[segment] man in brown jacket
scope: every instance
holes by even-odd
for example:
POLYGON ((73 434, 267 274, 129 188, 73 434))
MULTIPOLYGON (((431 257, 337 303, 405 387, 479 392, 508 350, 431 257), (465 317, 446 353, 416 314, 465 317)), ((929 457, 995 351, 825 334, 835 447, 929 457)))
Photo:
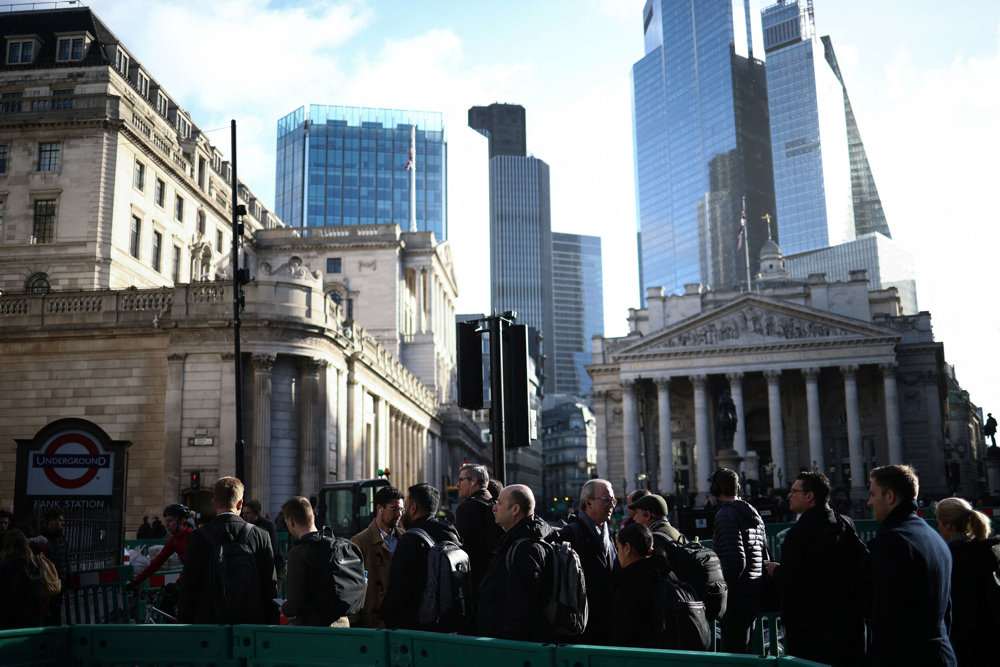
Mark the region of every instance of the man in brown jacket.
POLYGON ((352 617, 352 626, 371 628, 385 628, 385 622, 378 614, 388 587, 390 565, 398 538, 404 532, 399 524, 403 509, 403 495, 396 487, 388 486, 379 490, 373 498, 375 517, 368 527, 352 537, 351 541, 361 549, 368 578, 368 587, 363 607, 359 617, 352 617))

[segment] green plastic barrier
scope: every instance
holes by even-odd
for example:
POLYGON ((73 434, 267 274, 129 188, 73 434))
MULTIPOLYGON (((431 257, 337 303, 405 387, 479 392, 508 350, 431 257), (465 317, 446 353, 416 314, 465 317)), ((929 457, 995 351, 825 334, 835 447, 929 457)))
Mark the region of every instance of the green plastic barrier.
MULTIPOLYGON (((708 665, 731 665, 735 666, 772 665, 776 661, 772 658, 763 658, 751 655, 646 649, 569 645, 556 648, 556 667, 682 667, 708 665)), ((789 665, 800 664, 791 661, 789 665)))
POLYGON ((70 627, 57 627, 16 629, 0 631, 0 663, 7 667, 59 667, 71 665, 69 651, 70 627))
POLYGON ((126 664, 137 667, 171 665, 237 667, 243 663, 232 654, 232 626, 180 625, 84 625, 71 627, 70 655, 78 665, 95 667, 118 664, 126 664))
POLYGON ((384 667, 389 666, 387 632, 373 629, 242 625, 233 627, 233 655, 243 660, 246 666, 275 667, 282 665, 294 665, 298 667, 322 666, 345 667, 361 666, 384 667))
POLYGON ((389 664, 393 667, 466 667, 473 661, 477 667, 504 667, 512 665, 519 667, 556 667, 556 646, 550 645, 485 638, 411 631, 394 630, 387 632, 389 645, 389 664))

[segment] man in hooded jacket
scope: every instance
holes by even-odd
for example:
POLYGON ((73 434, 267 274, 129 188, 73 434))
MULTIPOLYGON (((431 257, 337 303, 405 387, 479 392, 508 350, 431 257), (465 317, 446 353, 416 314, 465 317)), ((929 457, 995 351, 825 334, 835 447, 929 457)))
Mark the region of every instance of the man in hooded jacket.
POLYGON ((713 547, 721 562, 724 578, 728 587, 727 611, 719 621, 722 635, 722 651, 733 653, 749 653, 750 633, 760 609, 764 582, 764 564, 767 552, 766 534, 763 520, 753 506, 739 498, 739 484, 737 472, 721 467, 712 475, 710 491, 720 505, 714 519, 713 547))

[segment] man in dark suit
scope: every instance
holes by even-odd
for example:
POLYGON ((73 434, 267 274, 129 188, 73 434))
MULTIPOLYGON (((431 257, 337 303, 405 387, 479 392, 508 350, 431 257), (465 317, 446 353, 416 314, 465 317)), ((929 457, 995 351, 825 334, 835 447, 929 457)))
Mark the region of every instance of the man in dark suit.
POLYGON ((910 466, 888 465, 871 470, 869 506, 880 526, 877 535, 870 543, 873 571, 872 629, 871 643, 867 657, 869 664, 883 666, 930 665, 955 666, 957 662, 949 637, 951 618, 951 582, 952 556, 945 542, 917 513, 916 499, 919 489, 918 477, 910 466))
POLYGON ((276 596, 276 578, 270 538, 265 531, 248 523, 238 515, 243 505, 244 485, 236 477, 223 477, 216 482, 213 489, 212 504, 217 513, 216 518, 190 535, 182 576, 178 615, 180 622, 201 624, 230 623, 274 624, 278 619, 278 610, 273 600, 276 596), (214 562, 222 545, 238 541, 241 535, 245 536, 244 542, 253 556, 256 581, 249 581, 250 590, 225 591, 221 594, 217 580, 213 585, 214 562), (225 595, 245 597, 245 604, 236 605, 226 604, 225 595), (227 618, 226 609, 233 606, 240 607, 234 617, 227 618))

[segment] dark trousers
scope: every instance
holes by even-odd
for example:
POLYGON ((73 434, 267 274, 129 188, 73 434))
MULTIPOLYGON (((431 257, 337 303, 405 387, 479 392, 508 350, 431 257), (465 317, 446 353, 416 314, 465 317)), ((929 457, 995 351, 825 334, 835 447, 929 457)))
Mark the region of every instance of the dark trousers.
POLYGON ((749 652, 750 634, 760 610, 760 596, 756 594, 734 594, 731 589, 728 596, 726 613, 719 621, 722 638, 721 651, 729 653, 740 653, 744 654, 749 652))

